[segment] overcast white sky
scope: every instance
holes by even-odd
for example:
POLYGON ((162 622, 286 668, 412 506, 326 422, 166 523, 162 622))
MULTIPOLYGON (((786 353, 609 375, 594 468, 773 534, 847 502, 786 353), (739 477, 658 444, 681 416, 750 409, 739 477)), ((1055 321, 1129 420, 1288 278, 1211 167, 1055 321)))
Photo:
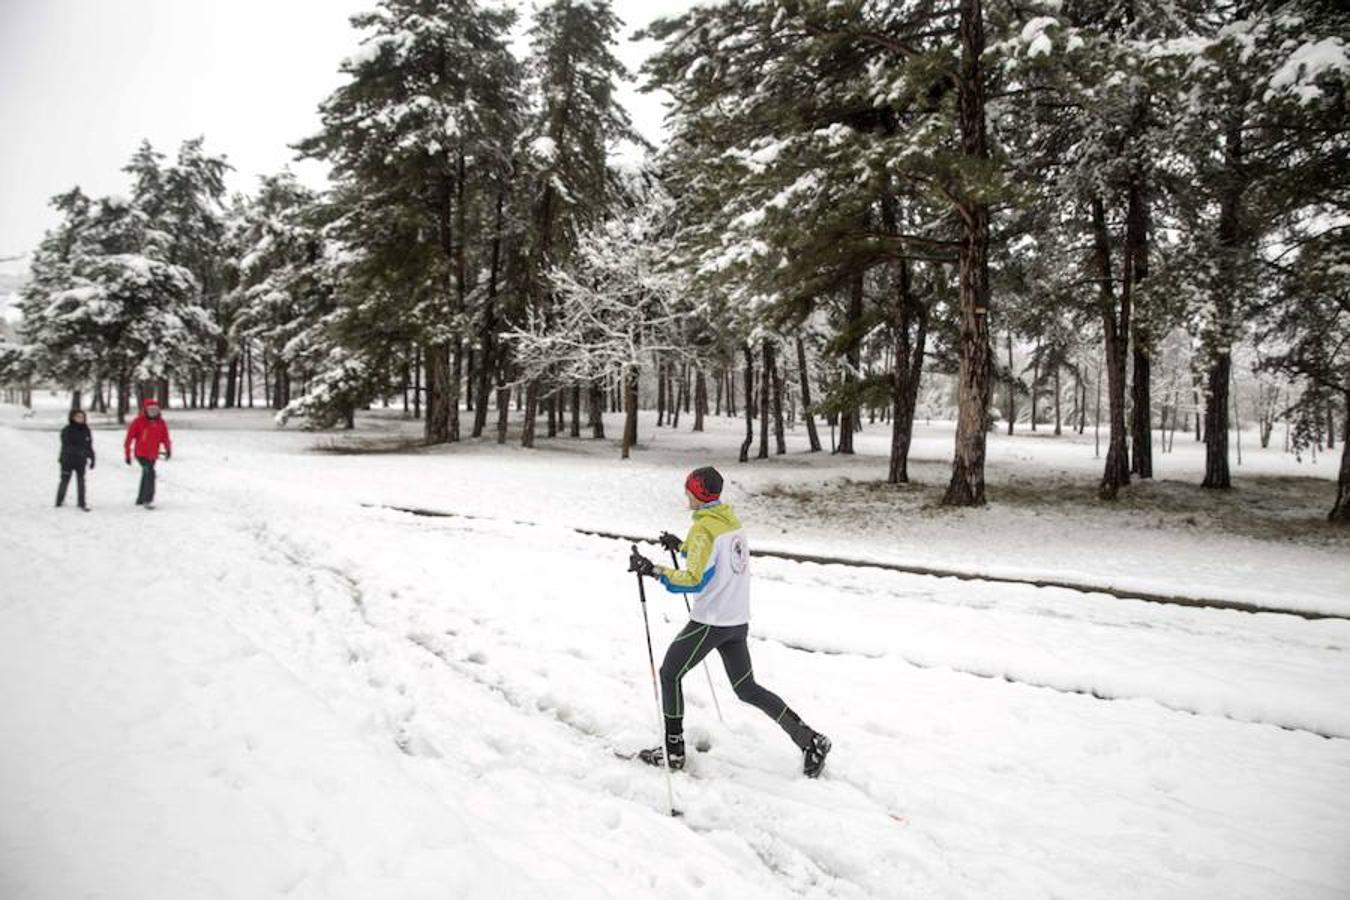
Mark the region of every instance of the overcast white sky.
MULTIPOLYGON (((230 190, 252 191, 258 175, 276 171, 289 162, 305 181, 320 185, 325 171, 314 163, 293 163, 288 144, 318 129, 317 105, 341 80, 337 64, 355 49, 359 35, 346 21, 350 14, 374 7, 376 0, 0 0, 0 258, 29 253, 56 219, 46 202, 51 196, 77 185, 94 195, 127 191, 127 178, 120 170, 143 137, 171 156, 182 139, 206 134, 208 151, 226 154, 233 167, 230 190)), ((618 54, 634 71, 655 45, 629 43, 627 36, 659 15, 676 13, 692 5, 692 0, 614 0, 615 11, 627 24, 618 54)), ((658 99, 626 85, 622 97, 642 132, 654 141, 659 139, 662 110, 658 99)), ((26 269, 25 262, 0 262, 0 273, 26 269)), ((533 3, 516 4, 528 15, 533 3)))

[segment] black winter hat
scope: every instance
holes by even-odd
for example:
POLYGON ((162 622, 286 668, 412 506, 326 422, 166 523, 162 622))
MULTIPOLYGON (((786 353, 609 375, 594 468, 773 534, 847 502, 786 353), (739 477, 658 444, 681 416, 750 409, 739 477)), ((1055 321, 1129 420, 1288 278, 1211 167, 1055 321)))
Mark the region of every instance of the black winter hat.
POLYGON ((707 503, 718 499, 723 489, 723 479, 720 473, 713 467, 701 467, 691 472, 687 477, 685 487, 693 496, 701 502, 707 503))

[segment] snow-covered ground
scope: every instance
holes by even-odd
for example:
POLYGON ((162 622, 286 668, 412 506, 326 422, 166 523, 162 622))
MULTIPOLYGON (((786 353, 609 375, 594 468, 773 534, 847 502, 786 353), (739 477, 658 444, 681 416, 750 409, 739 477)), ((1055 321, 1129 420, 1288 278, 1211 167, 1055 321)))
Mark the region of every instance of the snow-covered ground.
MULTIPOLYGON (((1071 494, 1097 474, 1089 442, 1031 437, 991 442, 991 484, 1063 485, 1059 503, 1008 502, 983 511, 940 512, 915 499, 939 488, 950 436, 939 426, 920 430, 915 471, 926 486, 895 491, 867 484, 885 473, 883 428, 871 428, 855 461, 801 454, 741 468, 734 464, 736 423, 718 422, 707 436, 661 432, 628 464, 582 440, 532 452, 486 445, 401 453, 329 453, 315 447, 377 448, 416 428, 373 415, 353 437, 272 431, 262 413, 170 414, 176 456, 161 467, 159 510, 141 512, 112 426, 95 431, 103 462, 90 478, 92 514, 52 509, 59 408, 26 420, 4 406, 0 423, 0 897, 380 897, 1342 897, 1350 893, 1350 815, 1350 621, 1163 606, 1074 591, 758 559, 752 631, 757 676, 836 743, 822 779, 803 779, 798 754, 769 720, 736 701, 715 659, 710 661, 726 722, 719 724, 701 672, 687 678, 690 733, 706 748, 674 782, 682 819, 666 816, 663 774, 613 755, 651 743, 657 726, 641 619, 624 543, 576 533, 573 526, 653 534, 682 524, 681 475, 709 460, 728 474, 727 499, 742 511, 754 545, 1113 584, 1347 612, 1347 546, 1312 524, 1335 460, 1302 464, 1248 451, 1238 478, 1311 471, 1319 479, 1286 516, 1297 540, 1258 525, 1209 533, 1234 520, 1221 510, 1197 513, 1184 484, 1162 485, 1139 507, 1105 511, 1071 494), (422 518, 384 507, 423 506, 477 517, 422 518)), ((679 600, 649 590, 657 653, 684 621, 679 600)), ((1181 452, 1159 458, 1161 476, 1190 478, 1181 452)))

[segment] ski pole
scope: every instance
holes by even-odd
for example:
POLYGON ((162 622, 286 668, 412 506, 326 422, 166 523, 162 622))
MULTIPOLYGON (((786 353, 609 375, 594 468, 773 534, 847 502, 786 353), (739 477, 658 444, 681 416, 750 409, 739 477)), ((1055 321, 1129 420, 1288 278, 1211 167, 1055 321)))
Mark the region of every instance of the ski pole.
MULTIPOLYGON (((720 721, 724 726, 725 722, 716 694, 706 656, 702 664, 708 681, 711 696, 720 721)), ((673 548, 670 552, 673 568, 679 569, 679 565, 676 552, 673 548)), ((686 595, 684 601, 688 613, 692 615, 691 609, 686 595)))
MULTIPOLYGON (((668 794, 668 803, 672 817, 680 815, 674 804, 673 791, 673 780, 670 767, 668 743, 665 739, 665 730, 664 713, 661 706, 649 625, 649 621, 646 606, 645 590, 642 573, 636 573, 645 631, 654 698, 658 714, 658 720, 660 727, 659 733, 662 743, 662 757, 666 774, 668 794)), ((632 545, 632 555, 639 555, 636 545, 632 545)))

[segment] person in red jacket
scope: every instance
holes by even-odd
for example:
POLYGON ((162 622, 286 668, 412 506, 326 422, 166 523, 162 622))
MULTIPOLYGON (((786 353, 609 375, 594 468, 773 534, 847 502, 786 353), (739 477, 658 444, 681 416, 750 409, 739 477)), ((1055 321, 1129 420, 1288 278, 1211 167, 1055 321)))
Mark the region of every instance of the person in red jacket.
POLYGON ((142 401, 142 411, 129 426, 124 444, 126 464, 130 466, 134 455, 143 470, 136 504, 152 510, 155 491, 155 465, 162 447, 165 460, 171 459, 171 442, 167 424, 162 417, 157 401, 151 398, 142 401))

